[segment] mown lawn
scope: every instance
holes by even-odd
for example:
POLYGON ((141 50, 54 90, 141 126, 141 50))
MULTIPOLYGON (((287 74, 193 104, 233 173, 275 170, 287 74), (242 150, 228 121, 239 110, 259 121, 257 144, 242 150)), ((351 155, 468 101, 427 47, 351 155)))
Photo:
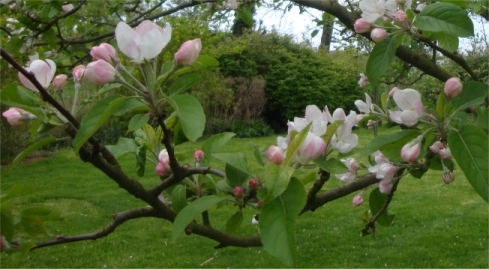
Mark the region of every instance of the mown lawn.
MULTIPOLYGON (((295 227, 298 253, 298 267, 323 267, 336 268, 373 267, 378 268, 417 267, 488 268, 488 206, 473 190, 461 172, 456 170, 456 179, 451 185, 444 185, 439 171, 429 173, 421 180, 410 177, 403 178, 389 209, 396 215, 393 225, 387 228, 379 226, 375 236, 360 237, 363 224, 359 218, 369 207, 365 204, 357 208, 350 205, 353 195, 331 202, 314 212, 307 213, 299 217, 295 227)), ((229 247, 217 250, 212 247, 218 244, 211 240, 193 235, 179 238, 175 243, 171 240, 171 223, 157 219, 140 219, 125 223, 109 236, 95 241, 80 242, 43 248, 30 252, 25 260, 18 261, 3 253, 1 257, 1 267, 38 267, 50 268, 87 267, 94 268, 117 267, 242 267, 283 267, 283 265, 260 248, 243 248, 229 247)), ((8 173, 8 166, 1 169, 2 194, 16 183, 29 183, 37 186, 37 192, 33 195, 13 201, 16 210, 31 206, 44 206, 60 210, 64 217, 64 221, 47 223, 48 230, 54 234, 63 235, 73 235, 97 231, 111 222, 111 214, 144 205, 91 166, 78 160, 71 150, 60 150, 49 158, 30 163, 21 164, 8 173)), ((233 139, 228 145, 226 152, 246 151, 251 167, 259 169, 253 158, 251 142, 263 148, 275 143, 275 136, 263 138, 247 139, 233 139)), ((216 228, 224 228, 225 222, 234 213, 235 207, 226 207, 210 212, 211 222, 216 228)), ((244 235, 258 234, 257 226, 251 224, 251 217, 257 211, 246 207, 244 222, 238 233, 244 235)), ((146 175, 138 180, 148 188, 160 180, 152 174, 154 167, 148 164, 146 175)), ((189 156, 184 162, 191 163, 192 150, 200 148, 202 141, 194 144, 188 143, 178 147, 178 151, 189 156)), ((121 162, 130 176, 136 179, 135 158, 127 156, 122 158, 121 162)), ((340 181, 333 178, 322 188, 326 190, 342 185, 340 181)), ((222 163, 214 162, 213 167, 221 167, 222 163)), ((36 240, 43 241, 51 239, 46 236, 36 240)), ((369 138, 365 138, 359 145, 364 145, 369 138)))

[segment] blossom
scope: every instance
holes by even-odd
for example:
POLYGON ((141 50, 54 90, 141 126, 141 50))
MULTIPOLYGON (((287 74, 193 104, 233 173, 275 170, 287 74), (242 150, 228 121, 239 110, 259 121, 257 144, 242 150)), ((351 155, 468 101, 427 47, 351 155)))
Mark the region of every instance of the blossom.
POLYGON ((338 127, 335 134, 332 136, 331 141, 332 148, 337 150, 341 153, 346 153, 350 151, 358 145, 358 136, 352 133, 352 129, 357 123, 357 117, 356 112, 350 110, 350 113, 347 117, 342 108, 339 108, 334 111, 333 116, 333 121, 340 120, 344 120, 343 124, 338 127))
POLYGON ((54 77, 52 84, 55 90, 59 90, 64 88, 66 84, 67 77, 65 74, 61 74, 54 77))
POLYGON ((227 2, 223 3, 223 7, 225 8, 234 9, 232 10, 238 9, 239 5, 236 0, 227 0, 227 2))
POLYGON ((356 173, 360 167, 357 161, 353 158, 348 158, 346 159, 341 159, 341 162, 346 165, 349 171, 347 173, 341 174, 336 174, 335 176, 340 180, 346 182, 350 182, 356 179, 356 173))
POLYGON ((416 124, 421 116, 423 115, 424 109, 423 105, 421 101, 421 95, 416 90, 412 89, 405 89, 403 90, 398 90, 393 94, 393 98, 396 104, 401 110, 399 111, 390 111, 390 116, 391 120, 399 124, 404 124, 408 126, 412 126, 416 124))
POLYGON ((397 90, 399 90, 399 88, 398 87, 394 87, 390 90, 389 95, 389 97, 392 97, 397 90))
POLYGON ((457 77, 452 77, 447 80, 445 84, 444 91, 447 97, 450 99, 460 94, 463 88, 463 86, 459 78, 457 77))
POLYGON ((107 43, 102 43, 98 46, 95 46, 91 48, 90 53, 94 60, 103 60, 113 65, 114 65, 116 61, 118 61, 115 48, 111 45, 107 43))
POLYGON ((7 120, 9 124, 13 126, 17 126, 21 124, 24 121, 36 119, 36 117, 32 114, 22 109, 13 107, 2 113, 2 114, 7 120))
POLYGON ((376 163, 376 165, 374 166, 372 166, 368 168, 369 172, 374 173, 376 174, 381 164, 388 163, 389 161, 382 153, 382 152, 378 150, 370 155, 373 157, 376 163))
POLYGON ((160 151, 158 157, 158 161, 161 162, 168 162, 169 164, 169 155, 167 150, 165 149, 164 149, 160 151))
POLYGON ((445 146, 442 141, 437 141, 435 142, 429 147, 432 152, 435 153, 439 153, 440 150, 446 147, 445 146))
POLYGON ((362 15, 361 13, 362 18, 366 21, 370 23, 372 23, 382 16, 384 15, 385 9, 385 1, 383 0, 361 0, 359 6, 362 11, 362 15))
POLYGON ((423 137, 424 136, 418 136, 417 138, 408 143, 402 147, 400 154, 402 159, 407 162, 415 162, 418 157, 420 153, 421 149, 421 144, 423 137))
MULTIPOLYGON (((196 163, 200 163, 204 157, 204 152, 201 150, 196 150, 193 155, 194 161, 196 163)), ((166 154, 168 154, 167 152, 166 154)))
POLYGON ((364 33, 369 31, 372 24, 364 19, 365 18, 359 18, 361 19, 357 19, 354 24, 354 29, 356 33, 364 33))
POLYGON ((440 157, 444 160, 450 160, 452 159, 452 155, 449 147, 445 147, 445 148, 440 149, 438 153, 439 153, 440 157))
POLYGON ((114 81, 116 76, 117 72, 112 65, 107 62, 103 60, 98 60, 88 64, 84 73, 84 78, 95 84, 105 84, 114 81))
POLYGON ((388 37, 388 34, 384 29, 380 28, 376 28, 371 31, 371 37, 374 42, 380 42, 384 40, 388 37))
POLYGON ((364 73, 360 73, 360 80, 358 82, 360 88, 364 88, 368 83, 368 77, 366 77, 364 73))
POLYGON ((281 147, 275 146, 274 147, 273 145, 269 147, 266 152, 266 157, 267 161, 280 165, 284 160, 285 155, 281 147))
POLYGON ((144 20, 134 30, 130 26, 123 22, 119 22, 116 28, 115 35, 119 49, 127 56, 139 63, 143 62, 143 60, 149 60, 156 57, 168 43, 171 39, 171 34, 172 30, 171 26, 167 22, 165 29, 162 28, 156 24, 148 20, 144 20))
POLYGON ((447 167, 443 167, 443 171, 442 178, 445 184, 449 184, 455 180, 455 177, 454 173, 450 171, 447 167))
POLYGON ((164 150, 161 150, 158 156, 158 163, 156 167, 155 168, 155 173, 160 176, 164 176, 165 175, 170 171, 171 171, 169 155, 166 149, 162 149, 164 150))
MULTIPOLYGON (((53 78, 56 71, 56 64, 52 60, 46 59, 46 61, 38 60, 33 60, 29 67, 25 68, 28 72, 32 72, 37 80, 41 85, 42 87, 47 88, 50 84, 53 78)), ((18 76, 22 84, 29 89, 37 92, 38 91, 34 85, 21 73, 19 71, 18 76)))
POLYGON ((308 132, 306 137, 303 142, 299 146, 297 152, 297 157, 298 161, 302 164, 306 164, 315 159, 319 157, 326 149, 326 142, 320 137, 310 132, 308 132))
POLYGON ((68 12, 74 9, 74 8, 73 4, 66 4, 62 6, 62 8, 64 12, 68 12))
POLYGON ((367 114, 370 114, 371 111, 373 111, 373 106, 371 97, 366 93, 365 92, 365 96, 366 102, 365 102, 362 100, 356 100, 354 103, 359 111, 359 112, 367 114))
POLYGON ((393 186, 393 182, 392 181, 397 169, 395 166, 389 163, 385 163, 381 165, 380 165, 376 175, 377 178, 382 180, 378 184, 380 192, 386 194, 390 193, 393 186))
POLYGON ((407 16, 406 12, 402 10, 398 10, 395 17, 398 22, 402 23, 406 21, 407 17, 407 16))
POLYGON ((177 64, 189 65, 195 62, 202 48, 201 40, 198 37, 197 39, 185 41, 176 53, 175 53, 174 57, 177 64))

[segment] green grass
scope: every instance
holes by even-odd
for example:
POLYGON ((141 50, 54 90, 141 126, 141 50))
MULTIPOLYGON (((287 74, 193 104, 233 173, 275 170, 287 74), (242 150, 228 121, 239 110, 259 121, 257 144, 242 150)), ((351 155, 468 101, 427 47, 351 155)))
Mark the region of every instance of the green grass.
MULTIPOLYGON (((409 177, 403 179, 389 208, 396 216, 393 225, 388 228, 379 226, 375 236, 359 237, 364 224, 358 219, 369 206, 365 204, 358 208, 351 205, 353 194, 327 204, 315 212, 309 212, 299 217, 296 224, 296 237, 298 253, 298 267, 325 267, 334 268, 373 267, 378 268, 415 267, 488 268, 488 206, 475 192, 459 170, 456 170, 457 179, 451 185, 444 185, 439 171, 429 173, 421 180, 409 177)), ((175 243, 171 240, 171 223, 158 219, 146 218, 127 222, 118 228, 113 234, 95 241, 86 241, 43 248, 30 252, 25 260, 17 261, 5 253, 1 254, 1 267, 64 267, 87 267, 96 268, 111 267, 284 267, 261 248, 245 248, 229 247, 217 250, 212 247, 218 244, 209 239, 193 235, 179 238, 175 243)), ((61 235, 73 235, 97 231, 111 222, 111 214, 145 204, 129 195, 100 172, 75 157, 72 150, 57 151, 51 158, 19 165, 9 174, 7 166, 1 169, 2 193, 16 183, 29 183, 37 186, 37 192, 33 195, 13 201, 15 210, 38 205, 60 210, 64 217, 64 221, 47 223, 47 228, 51 233, 61 235)), ((253 158, 251 142, 263 148, 275 143, 275 136, 263 138, 245 139, 233 139, 226 148, 226 152, 246 151, 251 169, 259 169, 253 158)), ((224 228, 225 222, 234 212, 234 206, 210 211, 212 225, 219 229, 224 228)), ((258 235, 257 226, 251 224, 251 217, 257 211, 246 207, 244 222, 237 235, 258 235)), ((160 180, 152 174, 154 167, 148 165, 146 175, 138 180, 148 189, 160 180)), ((182 161, 190 164, 192 151, 202 146, 202 141, 194 144, 188 143, 178 147, 178 151, 187 153, 188 159, 182 161)), ((130 176, 136 179, 135 160, 127 155, 121 162, 130 176)), ((327 190, 343 184, 333 177, 322 189, 327 190)), ((44 236, 36 240, 43 241, 51 239, 44 236)), ((217 167, 222 165, 216 161, 212 166, 217 167)), ((367 137, 360 144, 366 144, 367 137)))

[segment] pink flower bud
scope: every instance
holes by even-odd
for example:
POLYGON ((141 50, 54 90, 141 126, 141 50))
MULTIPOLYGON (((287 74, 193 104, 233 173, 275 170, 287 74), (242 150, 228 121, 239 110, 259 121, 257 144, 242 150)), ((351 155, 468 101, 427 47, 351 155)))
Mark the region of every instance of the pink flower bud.
POLYGON ((455 180, 455 176, 453 172, 452 172, 446 167, 442 168, 444 169, 442 176, 442 178, 445 184, 449 184, 455 180))
POLYGON ((101 84, 99 85, 105 84, 111 82, 115 80, 116 73, 117 73, 113 66, 107 62, 103 60, 97 60, 97 61, 89 63, 86 68, 84 75, 84 78, 95 84, 101 84))
POLYGON ((371 37, 374 42, 380 42, 386 39, 388 35, 388 34, 384 29, 378 28, 376 28, 371 31, 371 37))
POLYGON ((166 175, 169 170, 170 172, 170 167, 168 163, 159 162, 156 166, 155 169, 155 173, 159 176, 164 176, 166 175))
POLYGON ((2 114, 7 120, 9 124, 13 126, 17 126, 21 124, 24 121, 36 119, 36 117, 32 114, 22 109, 13 107, 2 113, 2 114))
POLYGON ((86 67, 82 65, 78 65, 73 69, 72 74, 75 82, 77 82, 81 80, 84 74, 86 67))
POLYGON ((114 47, 111 45, 107 43, 103 43, 98 46, 96 46, 92 47, 90 53, 94 60, 103 60, 113 65, 117 59, 116 51, 114 47))
POLYGON ((357 207, 363 204, 364 200, 363 202, 363 196, 361 195, 358 195, 354 196, 354 197, 352 201, 353 206, 356 206, 357 207))
POLYGON ((432 152, 435 153, 439 153, 439 151, 444 148, 445 148, 445 146, 442 141, 437 141, 435 142, 429 147, 432 152))
POLYGON ((394 87, 390 90, 389 95, 389 97, 392 97, 397 90, 399 90, 399 88, 398 87, 394 87))
POLYGON ((12 3, 14 4, 9 5, 9 9, 11 10, 15 10, 17 7, 17 3, 12 3))
MULTIPOLYGON (((45 88, 46 88, 50 85, 55 73, 56 69, 56 64, 52 60, 46 59, 46 61, 36 59, 30 63, 29 67, 25 68, 28 72, 32 72, 39 83, 45 88)), ((36 87, 21 73, 19 71, 18 76, 23 85, 28 88, 36 92, 38 91, 36 87)))
POLYGON ((407 17, 407 16, 406 12, 402 10, 398 10, 395 17, 398 22, 402 23, 406 21, 407 17))
POLYGON ((52 84, 54 89, 56 90, 60 90, 64 88, 66 84, 67 76, 64 74, 59 74, 61 75, 57 75, 53 80, 52 84))
POLYGON ((243 195, 243 188, 240 186, 236 186, 234 189, 234 194, 236 198, 241 198, 243 195))
POLYGON ((444 91, 447 97, 450 99, 460 94, 463 88, 463 86, 459 78, 457 77, 453 77, 449 79, 448 79, 445 84, 444 91))
POLYGON ((450 160, 452 159, 452 155, 449 147, 445 147, 447 148, 440 149, 438 153, 439 153, 441 158, 444 160, 450 160))
POLYGON ((196 163, 200 163, 201 161, 204 157, 204 152, 202 150, 199 150, 195 151, 193 155, 194 161, 196 163))
POLYGON ((158 158, 159 162, 168 163, 169 163, 169 155, 167 150, 166 149, 162 149, 164 150, 161 150, 158 156, 158 158))
POLYGON ((183 43, 179 50, 175 54, 175 60, 177 64, 189 65, 195 62, 202 48, 201 40, 199 39, 193 39, 195 40, 190 40, 183 43))
POLYGON ((248 182, 248 187, 249 185, 252 189, 253 188, 257 186, 257 180, 255 179, 250 179, 248 182))
POLYGON ((357 19, 354 24, 354 29, 356 33, 364 33, 369 31, 372 24, 366 21, 365 19, 361 18, 359 19, 357 19))
POLYGON ((271 145, 266 152, 266 157, 267 161, 280 165, 284 160, 284 155, 283 151, 280 147, 271 145))
POLYGON ((400 154, 402 159, 407 162, 415 162, 419 155, 421 150, 421 146, 422 136, 419 136, 418 138, 408 143, 402 147, 400 154))
POLYGON ((258 207, 261 208, 263 207, 264 201, 263 200, 259 200, 258 203, 258 207))
POLYGON ((297 153, 298 161, 302 164, 306 164, 315 159, 319 157, 326 149, 326 142, 320 137, 310 132, 309 132, 303 142, 299 146, 297 153))

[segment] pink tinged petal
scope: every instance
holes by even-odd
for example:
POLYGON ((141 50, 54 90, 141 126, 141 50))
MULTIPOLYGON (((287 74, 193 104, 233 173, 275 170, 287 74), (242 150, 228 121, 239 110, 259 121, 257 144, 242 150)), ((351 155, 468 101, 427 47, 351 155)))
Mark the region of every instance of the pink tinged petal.
POLYGON ((287 140, 286 142, 286 138, 279 136, 277 138, 277 144, 280 148, 285 149, 287 149, 288 145, 287 140))
MULTIPOLYGON (((24 86, 29 89, 37 92, 38 91, 37 89, 22 73, 18 72, 18 75, 19 79, 24 86)), ((28 70, 30 69, 26 68, 27 71, 30 71, 28 70)))
POLYGON ((357 195, 353 197, 352 203, 353 205, 358 207, 359 206, 363 204, 363 196, 361 195, 357 195))
POLYGON ((294 130, 298 132, 299 132, 305 128, 309 123, 305 118, 303 118, 295 117, 292 125, 294 130))
POLYGON ((407 126, 413 126, 418 123, 419 116, 416 111, 410 110, 405 110, 401 112, 400 117, 403 125, 404 124, 407 126))
POLYGON ((323 120, 323 116, 321 110, 315 105, 308 105, 306 108, 305 117, 306 121, 310 122, 313 121, 319 121, 323 120))
POLYGON ((396 104, 400 109, 405 110, 412 109, 414 101, 421 101, 421 96, 419 92, 413 89, 405 89, 403 90, 398 90, 394 92, 393 97, 394 100, 396 104))
POLYGON ((372 106, 372 100, 370 96, 366 93, 365 92, 366 103, 369 107, 372 106))
POLYGON ((424 106, 421 101, 415 100, 417 101, 414 101, 412 105, 413 109, 418 115, 420 118, 423 115, 424 111, 424 106))
POLYGON ((332 119, 333 117, 333 122, 337 120, 343 120, 343 122, 346 118, 346 115, 343 109, 342 108, 338 108, 333 112, 332 119))
POLYGON ((347 183, 354 181, 356 177, 355 173, 349 172, 348 172, 344 174, 335 174, 336 178, 347 183))
POLYGON ((435 142, 429 147, 432 152, 435 153, 439 153, 440 150, 446 147, 445 146, 442 141, 437 141, 435 142))
POLYGON ((401 117, 401 112, 403 111, 389 111, 389 118, 394 122, 398 124, 402 124, 403 123, 401 117))
POLYGON ((351 125, 350 129, 351 128, 357 124, 358 123, 357 119, 357 115, 355 111, 350 111, 349 115, 346 117, 345 122, 346 123, 350 124, 351 125))
POLYGON ((413 142, 415 143, 411 142, 403 146, 401 150, 400 155, 403 160, 407 162, 415 162, 418 157, 420 153, 421 148, 421 144, 419 143, 413 142))
POLYGON ((368 113, 369 109, 368 111, 368 106, 364 101, 360 100, 356 100, 354 103, 356 106, 359 112, 366 113, 368 113))
POLYGON ((450 160, 452 159, 452 155, 449 147, 444 148, 440 149, 438 153, 439 153, 441 158, 444 160, 450 160))
POLYGON ((163 39, 161 34, 159 30, 155 28, 153 28, 153 29, 147 32, 142 38, 139 45, 141 51, 143 55, 143 58, 147 60, 152 59, 159 55, 166 44, 163 44, 163 39))
POLYGON ((333 118, 328 108, 328 106, 325 106, 324 109, 323 114, 324 116, 327 120, 327 122, 331 123, 333 122, 333 118))
POLYGON ((319 157, 326 149, 326 144, 324 140, 320 137, 313 134, 309 132, 306 137, 306 139, 302 142, 297 151, 297 155, 298 159, 301 164, 306 164, 315 159, 319 157))
POLYGON ((384 194, 389 194, 391 192, 393 185, 392 181, 390 180, 384 180, 384 179, 380 181, 378 185, 379 189, 380 192, 384 194))
POLYGON ((139 47, 140 37, 130 26, 123 22, 119 22, 116 28, 115 34, 116 36, 118 46, 122 53, 129 57, 137 62, 141 62, 143 60, 141 51, 139 47))
POLYGON ((156 28, 154 23, 148 20, 144 20, 134 29, 137 34, 141 37, 144 37, 147 33, 156 28))

